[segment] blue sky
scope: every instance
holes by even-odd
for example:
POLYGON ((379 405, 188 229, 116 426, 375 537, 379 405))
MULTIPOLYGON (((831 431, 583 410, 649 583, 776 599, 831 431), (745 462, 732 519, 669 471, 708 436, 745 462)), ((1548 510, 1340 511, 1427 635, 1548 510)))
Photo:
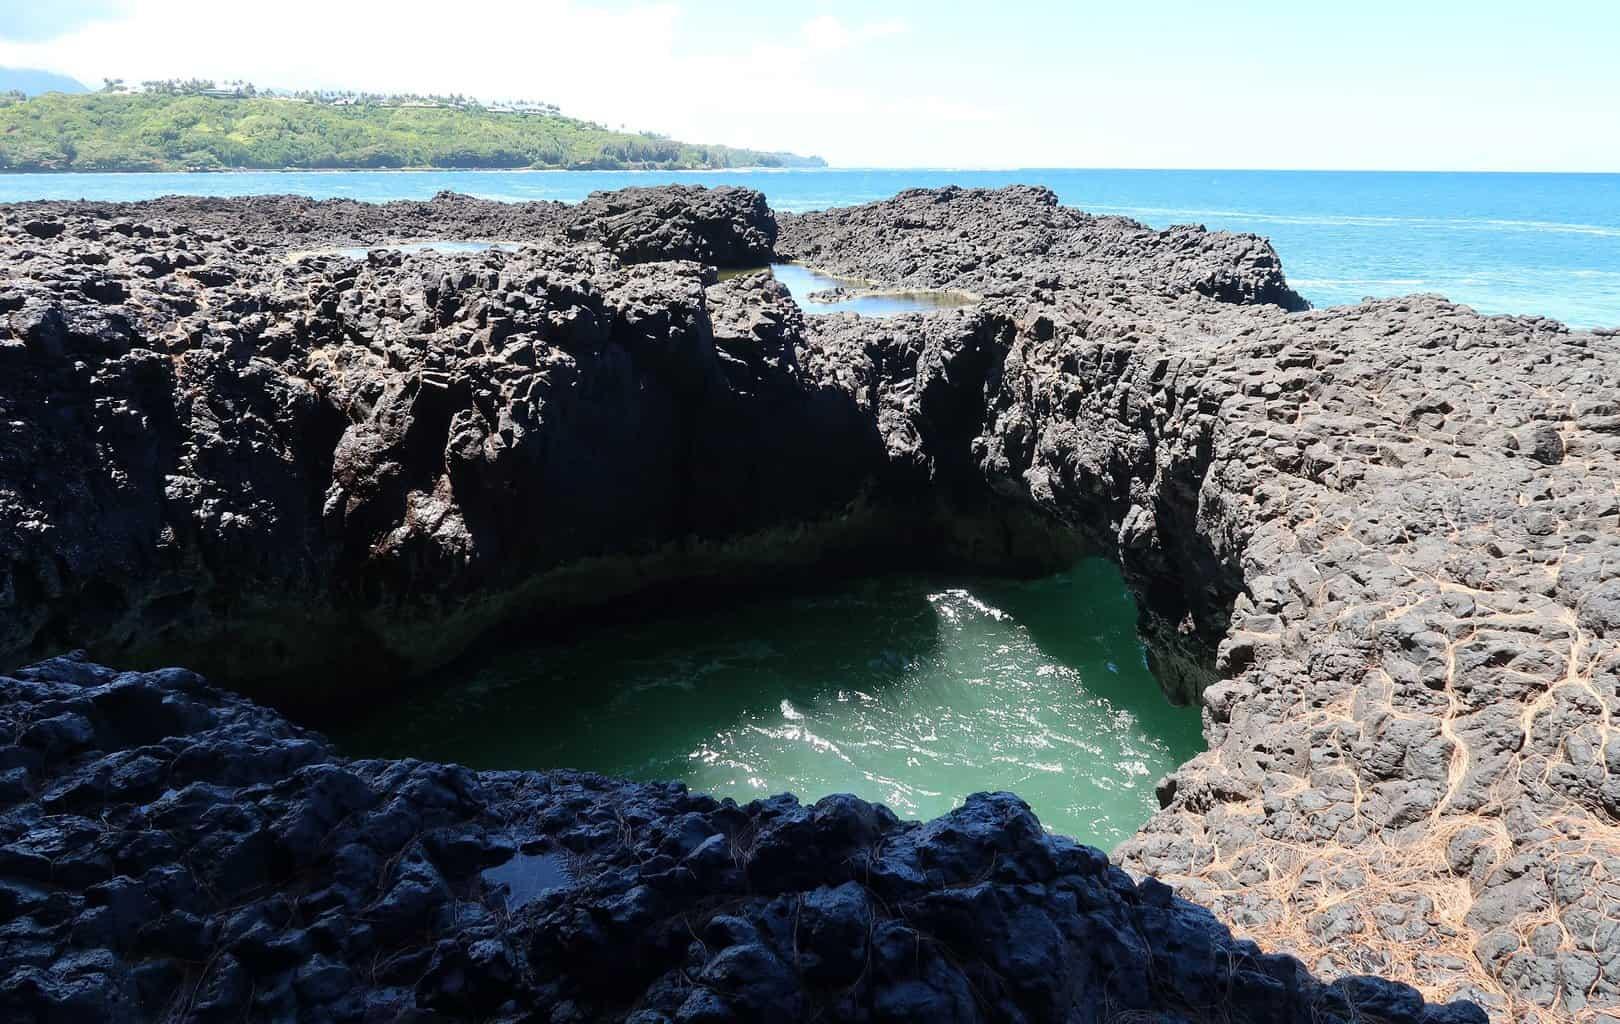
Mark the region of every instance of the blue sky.
POLYGON ((1038 166, 1335 168, 1620 171, 1620 2, 1595 0, 1386 2, 1070 3, 1005 1, 995 5, 811 0, 794 5, 729 2, 640 3, 318 0, 242 4, 219 0, 0 0, 0 64, 60 70, 93 84, 105 76, 249 78, 261 85, 467 92, 487 99, 530 98, 555 102, 576 115, 690 139, 819 153, 839 166, 1038 166))

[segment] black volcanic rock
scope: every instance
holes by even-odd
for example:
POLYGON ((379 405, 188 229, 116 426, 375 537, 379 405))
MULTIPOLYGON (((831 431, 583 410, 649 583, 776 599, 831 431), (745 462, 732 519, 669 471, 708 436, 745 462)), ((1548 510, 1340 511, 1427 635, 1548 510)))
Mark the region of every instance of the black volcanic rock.
MULTIPOLYGON (((16 366, 0 382, 0 407, 20 425, 0 440, 0 504, 7 512, 0 648, 42 653, 77 639, 108 655, 161 662, 211 634, 238 684, 341 664, 413 670, 444 660, 494 623, 554 606, 578 607, 706 569, 701 544, 794 522, 830 521, 828 544, 862 544, 859 526, 839 525, 850 505, 885 469, 884 445, 857 398, 835 387, 815 354, 796 349, 802 317, 783 292, 723 286, 706 293, 702 266, 672 262, 625 268, 598 247, 542 244, 518 254, 244 259, 223 246, 185 243, 186 266, 151 276, 145 244, 97 242, 96 281, 123 271, 126 299, 113 305, 85 297, 79 261, 25 255, 4 285, 7 345, 16 366), (598 559, 593 579, 545 579, 543 572, 598 559), (198 271, 230 265, 228 278, 198 271)), ((780 561, 814 558, 781 545, 780 561)))
POLYGON ((142 202, 54 201, 10 205, 26 235, 43 240, 55 239, 74 221, 76 236, 87 241, 166 238, 179 234, 205 248, 230 240, 221 248, 247 259, 258 249, 281 252, 423 240, 590 241, 602 244, 628 264, 664 260, 693 260, 723 267, 758 267, 770 262, 777 230, 775 219, 759 191, 738 187, 667 186, 594 193, 578 205, 549 202, 503 203, 442 190, 429 201, 400 200, 377 204, 341 199, 319 200, 291 195, 232 198, 173 196, 142 202))
MULTIPOLYGON (((183 661, 286 703, 318 699, 337 674, 381 688, 454 657, 490 627, 696 582, 723 585, 830 567, 913 563, 1043 567, 1073 551, 1065 537, 1006 530, 968 462, 965 442, 982 417, 980 398, 945 378, 984 372, 1010 325, 989 314, 939 318, 880 336, 813 339, 784 288, 764 276, 717 283, 701 263, 666 261, 628 265, 597 243, 540 239, 518 252, 373 254, 362 260, 267 251, 212 232, 215 225, 264 226, 298 208, 333 216, 311 243, 367 224, 354 205, 272 200, 161 201, 151 222, 128 219, 132 209, 52 203, 67 232, 48 247, 17 248, 0 286, 5 331, 0 406, 18 427, 0 439, 0 652, 13 664, 83 644, 104 659, 135 665, 183 661), (920 370, 933 383, 913 395, 908 380, 920 370)), ((714 256, 762 244, 758 194, 735 189, 601 197, 588 208, 631 211, 607 233, 640 256, 700 243, 714 256), (664 236, 642 232, 657 204, 698 204, 664 236)), ((443 218, 460 209, 480 229, 495 217, 481 201, 443 196, 424 206, 443 218)), ((549 218, 514 211, 512 222, 549 218)))
POLYGON ((0 678, 0 737, 0 760, 26 776, 28 796, 0 800, 0 1015, 24 1021, 397 1020, 1111 1020, 1122 1012, 1180 1021, 1215 1008, 1232 1020, 1462 1024, 1484 1018, 1469 1006, 1428 1006, 1413 989, 1368 978, 1321 985, 1296 962, 1235 939, 1212 916, 1149 879, 1138 884, 1097 851, 1048 834, 1012 794, 975 794, 960 810, 928 824, 902 822, 884 808, 840 795, 806 806, 787 795, 739 806, 668 785, 627 783, 579 773, 480 772, 413 761, 346 761, 319 738, 182 670, 129 674, 64 657, 0 678), (516 904, 491 873, 517 856, 557 861, 556 884, 516 904))
POLYGON ((33 220, 23 224, 24 231, 35 238, 46 239, 54 238, 63 231, 63 226, 60 222, 45 220, 33 220))
POLYGON ((628 264, 673 259, 692 260, 725 268, 761 267, 772 261, 777 232, 776 221, 761 192, 733 187, 664 186, 655 188, 632 188, 611 192, 595 192, 569 212, 568 238, 598 241, 628 264))
POLYGON ((1089 292, 1152 292, 1174 296, 1196 293, 1223 303, 1272 304, 1295 312, 1309 305, 1285 283, 1279 259, 1268 242, 1254 235, 1209 232, 1198 226, 1175 226, 1159 232, 1124 217, 1096 216, 1058 205, 1056 194, 1044 187, 1014 186, 996 190, 947 188, 906 190, 887 201, 855 207, 780 216, 779 255, 837 275, 872 279, 888 287, 923 289, 954 288, 982 294, 1027 294, 1075 288, 1089 292))
MULTIPOLYGON (((1158 784, 1163 810, 1114 854, 1124 869, 1157 877, 1269 951, 1302 957, 1341 1016, 1446 1019, 1364 973, 1411 983, 1432 999, 1475 998, 1502 1020, 1587 1021, 1620 1006, 1620 815, 1611 724, 1620 713, 1619 348, 1612 332, 1576 333, 1543 318, 1485 317, 1431 295, 1304 312, 1259 239, 1082 215, 1037 189, 945 190, 783 221, 776 251, 890 288, 953 288, 983 297, 972 309, 894 317, 805 316, 767 274, 717 282, 700 263, 626 260, 754 241, 746 196, 712 217, 642 194, 602 216, 457 198, 379 207, 289 199, 33 205, 0 210, 0 650, 9 666, 81 645, 120 665, 192 664, 239 690, 342 706, 465 649, 495 625, 558 620, 607 602, 685 587, 902 564, 1038 571, 1086 550, 1116 558, 1139 602, 1147 650, 1169 696, 1203 703, 1208 750, 1158 784), (413 236, 489 237, 497 227, 533 242, 523 252, 337 259, 300 250, 413 236)), ((276 719, 269 747, 156 749, 196 725, 196 703, 140 696, 105 714, 66 693, 20 697, 0 782, 27 828, 0 851, 12 907, 29 908, 4 941, 33 968, 15 991, 117 1007, 183 990, 193 1010, 233 1016, 262 995, 266 1017, 352 984, 388 1018, 396 988, 449 1014, 484 1015, 518 978, 584 1017, 639 949, 678 900, 770 884, 804 896, 768 914, 708 907, 677 968, 662 945, 640 952, 663 972, 635 978, 647 1015, 843 1012, 814 994, 847 983, 863 912, 867 1014, 1043 1016, 1058 976, 1092 993, 1112 975, 1075 973, 1066 890, 1024 862, 1058 855, 1033 840, 1013 850, 1039 896, 933 884, 936 858, 968 858, 963 834, 1031 827, 1003 801, 977 802, 966 818, 901 833, 864 810, 843 834, 884 838, 870 877, 835 873, 804 809, 768 803, 712 833, 663 836, 631 873, 592 875, 593 895, 522 946, 426 946, 477 847, 470 809, 429 840, 420 807, 460 807, 449 769, 405 763, 365 778, 379 805, 359 812, 389 849, 323 843, 328 816, 256 801, 328 755, 276 719), (222 920, 168 871, 172 909, 128 934, 148 907, 119 877, 142 880, 194 840, 204 884, 246 915, 222 920), (113 851, 96 845, 112 797, 153 809, 113 851), (211 957, 207 978, 124 950, 159 939, 211 957), (301 866, 296 895, 249 912, 260 883, 301 866), (790 955, 779 914, 830 943, 790 955), (255 988, 259 963, 317 964, 255 988), (904 837, 943 830, 942 845, 910 855, 904 837), (351 949, 399 949, 361 971, 351 949), (366 910, 362 929, 319 919, 366 910), (413 803, 375 780, 412 780, 413 803), (967 944, 979 932, 1018 952, 967 944)), ((1179 911, 1151 924, 1179 935, 1147 977, 1148 998, 1211 999, 1208 934, 1179 911)), ((1239 959, 1250 1019, 1291 1019, 1306 984, 1239 959)), ((581 787, 546 820, 608 837, 635 817, 593 820, 623 784, 581 787)), ((1164 909, 1165 889, 1132 882, 1137 908, 1164 909)), ((48 671, 101 685, 100 669, 59 661, 48 671)))
POLYGON ((444 238, 523 241, 557 237, 564 230, 571 208, 559 202, 499 203, 444 190, 428 201, 405 200, 376 204, 343 199, 318 200, 294 195, 257 196, 249 199, 196 196, 169 196, 142 202, 45 201, 14 204, 9 209, 30 220, 73 225, 73 238, 117 244, 122 239, 150 241, 181 235, 204 246, 216 245, 241 259, 251 259, 262 250, 285 252, 323 247, 444 238))
MULTIPOLYGON (((1138 598, 1153 666, 1169 691, 1203 702, 1209 749, 1159 784, 1164 809, 1114 853, 1122 865, 1172 882, 1269 948, 1292 950, 1328 976, 1367 971, 1412 981, 1431 996, 1476 998, 1503 1021, 1581 1021, 1620 1007, 1620 885, 1620 818, 1608 725, 1620 711, 1620 644, 1611 610, 1620 555, 1620 454, 1607 397, 1620 390, 1620 350, 1609 333, 1577 333, 1544 318, 1487 317, 1430 295, 1285 315, 1272 304, 1227 303, 1197 281, 1256 279, 1240 260, 1223 276, 1208 256, 1236 243, 1191 232, 1174 246, 1189 262, 1167 265, 1152 244, 1119 266, 1087 255, 1098 242, 1078 215, 1073 233, 1050 235, 1032 197, 943 191, 853 210, 784 218, 779 250, 802 255, 848 236, 855 255, 831 268, 891 285, 906 282, 1003 296, 980 308, 1018 325, 985 383, 983 423, 968 442, 982 477, 1001 496, 1036 507, 1117 558, 1138 598), (975 210, 1006 208, 1006 239, 972 260, 960 247, 975 210)), ((871 331, 839 317, 812 320, 811 334, 871 331)))

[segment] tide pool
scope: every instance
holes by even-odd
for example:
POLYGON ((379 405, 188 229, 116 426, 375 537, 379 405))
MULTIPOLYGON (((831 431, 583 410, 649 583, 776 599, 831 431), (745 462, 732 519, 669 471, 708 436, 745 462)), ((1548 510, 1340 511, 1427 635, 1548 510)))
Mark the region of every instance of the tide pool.
POLYGON ((352 755, 413 756, 494 769, 577 768, 643 780, 680 779, 703 791, 744 801, 787 790, 806 800, 844 791, 884 803, 901 816, 921 818, 942 814, 977 790, 1011 789, 1028 801, 1046 826, 1106 849, 1136 830, 1156 808, 1156 780, 1203 748, 1199 712, 1166 704, 1135 633, 1135 606, 1112 564, 1092 559, 1065 573, 1033 582, 900 576, 848 583, 794 596, 761 596, 732 606, 590 628, 564 641, 505 647, 429 679, 413 694, 336 735, 352 755))

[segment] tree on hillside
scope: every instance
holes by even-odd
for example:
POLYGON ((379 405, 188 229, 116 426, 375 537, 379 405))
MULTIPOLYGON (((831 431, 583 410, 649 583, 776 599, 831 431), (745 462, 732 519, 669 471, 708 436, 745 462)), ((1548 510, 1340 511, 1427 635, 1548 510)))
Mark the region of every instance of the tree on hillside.
POLYGON ((518 116, 556 108, 550 104, 490 110, 464 94, 411 96, 364 93, 302 92, 305 102, 263 93, 245 79, 216 84, 204 79, 148 81, 137 92, 112 79, 95 95, 0 96, 0 170, 68 171, 257 168, 449 167, 720 167, 804 163, 802 158, 721 147, 692 146, 651 133, 633 135, 608 132, 603 126, 548 113, 544 116, 518 116))

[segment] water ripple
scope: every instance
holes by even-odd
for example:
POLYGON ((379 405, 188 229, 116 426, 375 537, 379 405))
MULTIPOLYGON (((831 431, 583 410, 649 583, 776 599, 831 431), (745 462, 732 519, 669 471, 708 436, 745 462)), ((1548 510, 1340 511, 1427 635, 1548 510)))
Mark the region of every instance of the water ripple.
POLYGON ((588 633, 567 646, 545 645, 504 653, 469 676, 384 715, 344 742, 357 751, 431 756, 486 767, 575 767, 651 779, 678 777, 701 789, 743 800, 785 790, 809 800, 838 791, 883 801, 903 816, 935 816, 982 789, 1015 789, 1048 825, 1106 846, 1134 830, 1155 807, 1151 783, 1201 746, 1196 711, 1168 708, 1146 668, 1134 630, 1135 610, 1112 566, 1090 561, 1068 574, 1032 583, 952 583, 906 578, 873 581, 814 596, 749 602, 743 607, 588 633))

